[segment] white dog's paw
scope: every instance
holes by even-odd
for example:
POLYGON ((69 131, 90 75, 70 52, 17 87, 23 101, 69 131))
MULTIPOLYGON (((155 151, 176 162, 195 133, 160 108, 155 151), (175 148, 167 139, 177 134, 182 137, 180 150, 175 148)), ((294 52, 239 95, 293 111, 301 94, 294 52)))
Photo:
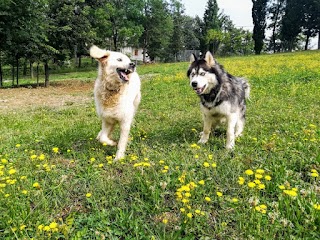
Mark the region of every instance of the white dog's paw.
POLYGON ((97 140, 101 142, 102 144, 112 146, 116 146, 117 144, 117 142, 111 139, 104 135, 99 134, 97 137, 97 140))
POLYGON ((235 144, 236 143, 227 143, 226 145, 226 149, 231 150, 234 148, 235 144))
POLYGON ((117 151, 116 156, 114 160, 117 161, 125 158, 125 156, 124 152, 117 151))
POLYGON ((200 144, 204 144, 208 142, 208 138, 205 138, 201 137, 201 139, 197 142, 200 144))

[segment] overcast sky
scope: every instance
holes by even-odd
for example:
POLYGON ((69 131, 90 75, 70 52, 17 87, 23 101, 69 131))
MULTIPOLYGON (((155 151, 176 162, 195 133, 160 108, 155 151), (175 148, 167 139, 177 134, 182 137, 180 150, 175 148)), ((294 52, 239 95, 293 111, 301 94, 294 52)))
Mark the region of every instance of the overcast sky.
MULTIPOLYGON (((228 15, 236 26, 237 27, 243 27, 244 29, 252 31, 253 27, 252 19, 251 15, 252 5, 252 0, 217 0, 218 5, 220 9, 224 14, 228 15)), ((208 0, 180 0, 184 5, 186 9, 186 15, 194 17, 197 15, 201 18, 203 18, 204 13, 208 0)))

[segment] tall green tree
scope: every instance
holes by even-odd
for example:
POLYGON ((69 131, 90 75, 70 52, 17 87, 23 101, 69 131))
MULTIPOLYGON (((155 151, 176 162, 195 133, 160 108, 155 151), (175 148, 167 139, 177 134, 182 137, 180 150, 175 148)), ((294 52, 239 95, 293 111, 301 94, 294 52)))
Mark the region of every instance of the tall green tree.
POLYGON ((280 36, 281 42, 282 40, 283 49, 286 51, 291 51, 297 46, 298 40, 298 36, 301 32, 301 29, 303 21, 304 9, 303 4, 304 6, 303 0, 286 0, 286 2, 285 13, 281 22, 280 36))
POLYGON ((208 0, 203 19, 203 30, 202 34, 206 44, 205 49, 202 49, 202 51, 208 50, 215 54, 218 50, 219 45, 221 41, 220 36, 222 35, 221 28, 222 28, 223 16, 222 14, 219 14, 219 8, 216 0, 208 0))
POLYGON ((253 4, 252 11, 252 17, 254 26, 253 31, 254 48, 255 54, 260 54, 262 50, 264 45, 265 33, 266 25, 267 5, 268 0, 252 0, 253 4))
POLYGON ((269 43, 268 49, 273 51, 274 53, 281 50, 281 44, 279 44, 280 40, 280 33, 281 21, 285 12, 284 13, 285 8, 286 0, 272 0, 269 2, 268 9, 268 16, 270 23, 268 27, 272 32, 269 43))
POLYGON ((163 59, 169 54, 166 52, 170 42, 170 37, 172 34, 173 27, 173 23, 171 15, 168 7, 168 3, 163 0, 145 0, 144 4, 144 12, 143 25, 144 29, 141 41, 144 50, 144 54, 148 54, 152 62, 156 57, 163 59))

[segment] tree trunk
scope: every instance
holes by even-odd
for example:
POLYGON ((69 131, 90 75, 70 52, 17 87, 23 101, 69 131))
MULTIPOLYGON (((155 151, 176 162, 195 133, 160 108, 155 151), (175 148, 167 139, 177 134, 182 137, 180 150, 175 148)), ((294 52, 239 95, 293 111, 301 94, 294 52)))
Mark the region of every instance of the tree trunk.
POLYGON ((318 33, 318 48, 320 51, 320 30, 318 33))
POLYGON ((23 76, 26 77, 27 73, 27 60, 25 57, 23 67, 23 76))
POLYGON ((47 87, 49 86, 49 69, 48 62, 46 61, 44 66, 45 74, 45 82, 44 86, 47 87))
POLYGON ((78 57, 78 68, 81 68, 81 62, 82 64, 81 59, 82 61, 81 55, 78 57))
POLYGON ((77 50, 77 45, 74 45, 74 67, 77 67, 78 63, 77 50))
POLYGON ((16 72, 16 81, 18 88, 19 86, 19 59, 17 55, 16 58, 16 67, 17 71, 16 72))
POLYGON ((37 83, 37 87, 39 87, 39 61, 37 64, 36 71, 37 83))
POLYGON ((305 46, 304 50, 308 50, 309 40, 310 36, 308 35, 307 34, 306 43, 305 41, 305 46))
POLYGON ((11 68, 12 78, 12 86, 14 86, 15 76, 15 69, 14 62, 13 60, 11 68))
POLYGON ((30 76, 32 80, 34 77, 34 73, 33 69, 34 71, 33 67, 33 63, 30 59, 30 66, 29 64, 30 72, 30 76))
POLYGON ((4 86, 3 85, 3 79, 2 64, 2 58, 0 54, 0 87, 4 86))

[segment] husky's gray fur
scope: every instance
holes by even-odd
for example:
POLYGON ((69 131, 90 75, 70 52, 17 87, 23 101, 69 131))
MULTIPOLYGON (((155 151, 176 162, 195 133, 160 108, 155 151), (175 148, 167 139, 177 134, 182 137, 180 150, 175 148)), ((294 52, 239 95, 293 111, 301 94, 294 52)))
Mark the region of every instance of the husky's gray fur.
POLYGON ((227 123, 227 135, 226 148, 231 150, 234 146, 236 137, 241 135, 245 125, 246 99, 249 98, 250 91, 250 87, 246 79, 233 76, 225 71, 221 65, 215 60, 210 52, 207 52, 204 59, 197 59, 195 55, 191 55, 189 68, 187 74, 190 80, 190 85, 198 95, 200 98, 200 106, 203 116, 204 126, 199 143, 205 143, 208 141, 211 128, 215 128, 220 123, 226 121, 227 123))

